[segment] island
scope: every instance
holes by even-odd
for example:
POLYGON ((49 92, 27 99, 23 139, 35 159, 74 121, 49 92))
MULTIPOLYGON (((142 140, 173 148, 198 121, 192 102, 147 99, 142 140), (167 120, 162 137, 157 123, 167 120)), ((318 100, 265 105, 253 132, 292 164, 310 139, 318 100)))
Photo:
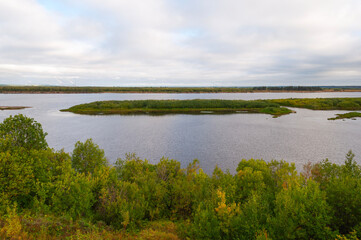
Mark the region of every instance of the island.
POLYGON ((246 100, 232 100, 210 99, 194 99, 190 100, 136 100, 114 101, 100 101, 84 104, 77 105, 70 108, 61 110, 62 111, 71 112, 81 114, 97 115, 98 114, 119 114, 123 115, 134 114, 151 114, 155 115, 170 114, 175 114, 179 113, 186 114, 215 114, 238 113, 261 113, 270 114, 275 117, 291 113, 292 110, 282 107, 279 104, 264 100, 244 101, 246 100))
POLYGON ((95 115, 104 114, 119 114, 123 115, 136 114, 175 114, 179 113, 186 114, 214 114, 237 113, 260 113, 269 114, 277 117, 295 112, 287 107, 304 108, 315 110, 361 110, 361 98, 315 98, 311 99, 305 98, 303 99, 282 99, 260 100, 232 100, 210 99, 175 100, 135 100, 113 101, 100 101, 84 104, 77 105, 60 111, 81 114, 95 115))
POLYGON ((328 118, 328 120, 332 120, 345 119, 354 119, 358 117, 361 117, 361 113, 359 112, 351 112, 347 113, 341 114, 336 114, 336 117, 332 118, 328 118))
POLYGON ((27 108, 31 108, 30 107, 20 106, 0 106, 0 110, 19 110, 27 108))

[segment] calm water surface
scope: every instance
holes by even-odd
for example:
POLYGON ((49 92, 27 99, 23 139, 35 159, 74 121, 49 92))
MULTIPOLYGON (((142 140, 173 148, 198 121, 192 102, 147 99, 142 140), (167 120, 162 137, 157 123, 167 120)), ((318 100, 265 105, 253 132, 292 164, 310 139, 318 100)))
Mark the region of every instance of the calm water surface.
POLYGON ((149 116, 145 115, 129 116, 114 115, 110 116, 90 116, 61 112, 59 110, 78 104, 104 100, 168 99, 242 99, 247 100, 258 99, 334 97, 361 97, 361 92, 353 93, 232 93, 210 94, 53 94, 0 94, 0 106, 29 106, 33 108, 15 111, 0 111, 0 121, 11 115, 21 113, 33 118, 42 124, 44 129, 48 133, 47 140, 50 146, 55 149, 64 149, 68 152, 72 151, 77 140, 84 141, 88 138, 92 138, 104 150, 110 162, 114 162, 119 157, 124 157, 125 153, 132 152, 136 153, 139 157, 148 159, 152 163, 157 163, 162 156, 176 159, 181 162, 183 167, 196 158, 200 160, 201 166, 206 172, 211 173, 216 165, 224 169, 230 169, 233 173, 240 159, 259 158, 269 161, 273 159, 295 162, 298 169, 302 171, 302 165, 308 161, 317 162, 327 158, 333 162, 342 163, 348 150, 352 149, 356 156, 356 160, 361 164, 361 119, 330 121, 326 118, 333 117, 335 113, 341 113, 346 111, 315 111, 303 109, 295 109, 297 113, 275 118, 262 114, 197 115, 179 115, 149 116))

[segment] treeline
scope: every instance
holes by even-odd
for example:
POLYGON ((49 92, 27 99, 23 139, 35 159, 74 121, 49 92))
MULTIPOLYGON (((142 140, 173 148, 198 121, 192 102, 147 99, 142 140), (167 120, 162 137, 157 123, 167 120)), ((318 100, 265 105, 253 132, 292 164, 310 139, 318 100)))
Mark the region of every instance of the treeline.
POLYGON ((59 93, 104 93, 108 92, 113 93, 217 93, 226 92, 228 93, 247 92, 252 90, 252 88, 238 87, 80 87, 58 86, 0 86, 0 93, 59 93))
POLYGON ((361 87, 357 86, 326 87, 312 86, 277 86, 245 87, 92 87, 58 86, 0 86, 0 93, 108 93, 106 92, 113 93, 223 93, 239 93, 246 92, 269 91, 317 91, 328 91, 361 90, 361 87))
POLYGON ((253 90, 258 91, 322 91, 323 89, 322 87, 316 86, 267 86, 262 86, 260 87, 253 87, 253 90))
POLYGON ((108 164, 103 151, 91 139, 76 144, 71 154, 50 149, 45 140, 45 135, 40 124, 22 115, 6 118, 0 125, 0 238, 6 239, 202 239, 358 239, 361 235, 361 166, 357 164, 351 151, 346 156, 344 164, 338 165, 325 160, 315 164, 306 164, 302 173, 297 173, 295 165, 282 161, 267 162, 258 159, 240 160, 235 175, 216 167, 211 175, 204 173, 196 159, 184 169, 177 160, 163 158, 156 164, 151 164, 145 160, 140 159, 133 154, 128 154, 125 159, 120 159, 112 166, 108 164))

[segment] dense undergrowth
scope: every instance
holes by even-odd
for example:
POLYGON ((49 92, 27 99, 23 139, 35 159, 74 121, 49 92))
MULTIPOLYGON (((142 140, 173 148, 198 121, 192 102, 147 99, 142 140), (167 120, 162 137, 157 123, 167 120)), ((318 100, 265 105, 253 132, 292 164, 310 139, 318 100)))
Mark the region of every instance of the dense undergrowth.
POLYGON ((163 158, 156 164, 151 164, 133 154, 126 155, 125 159, 120 159, 112 166, 108 164, 103 152, 91 139, 76 144, 72 153, 50 149, 45 140, 45 135, 40 124, 22 115, 16 115, 5 120, 0 125, 0 239, 359 239, 361 234, 361 169, 350 150, 343 165, 337 165, 325 160, 316 164, 306 164, 302 173, 297 173, 294 165, 283 161, 266 162, 258 159, 240 160, 235 175, 216 167, 211 175, 204 173, 196 159, 184 169, 177 160, 163 158))

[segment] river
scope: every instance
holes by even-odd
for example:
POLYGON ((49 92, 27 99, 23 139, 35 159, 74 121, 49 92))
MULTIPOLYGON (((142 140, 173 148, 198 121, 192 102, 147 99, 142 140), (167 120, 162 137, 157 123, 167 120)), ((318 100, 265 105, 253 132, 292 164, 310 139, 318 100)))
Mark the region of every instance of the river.
POLYGON ((276 118, 263 114, 189 115, 184 114, 156 116, 141 115, 129 116, 114 115, 106 116, 88 116, 58 111, 78 104, 106 100, 167 99, 242 99, 246 100, 259 99, 334 97, 361 97, 361 92, 325 92, 321 93, 238 93, 184 94, 119 94, 113 93, 91 94, 0 94, 0 106, 29 106, 29 109, 0 111, 0 122, 10 115, 20 113, 33 118, 40 123, 48 134, 47 139, 49 146, 57 150, 64 148, 68 152, 72 151, 76 141, 84 141, 88 138, 92 138, 104 150, 108 159, 112 164, 119 157, 124 158, 126 153, 136 153, 140 158, 145 159, 152 163, 157 163, 161 157, 168 157, 180 161, 183 168, 196 157, 200 162, 201 166, 205 172, 211 173, 216 165, 224 170, 229 169, 234 172, 238 163, 242 159, 259 158, 269 161, 273 159, 294 162, 300 171, 306 162, 318 162, 326 158, 335 163, 343 163, 346 153, 351 149, 356 155, 355 159, 361 164, 361 119, 328 121, 327 118, 332 117, 337 113, 342 113, 348 111, 316 111, 304 109, 294 109, 296 113, 276 118))

